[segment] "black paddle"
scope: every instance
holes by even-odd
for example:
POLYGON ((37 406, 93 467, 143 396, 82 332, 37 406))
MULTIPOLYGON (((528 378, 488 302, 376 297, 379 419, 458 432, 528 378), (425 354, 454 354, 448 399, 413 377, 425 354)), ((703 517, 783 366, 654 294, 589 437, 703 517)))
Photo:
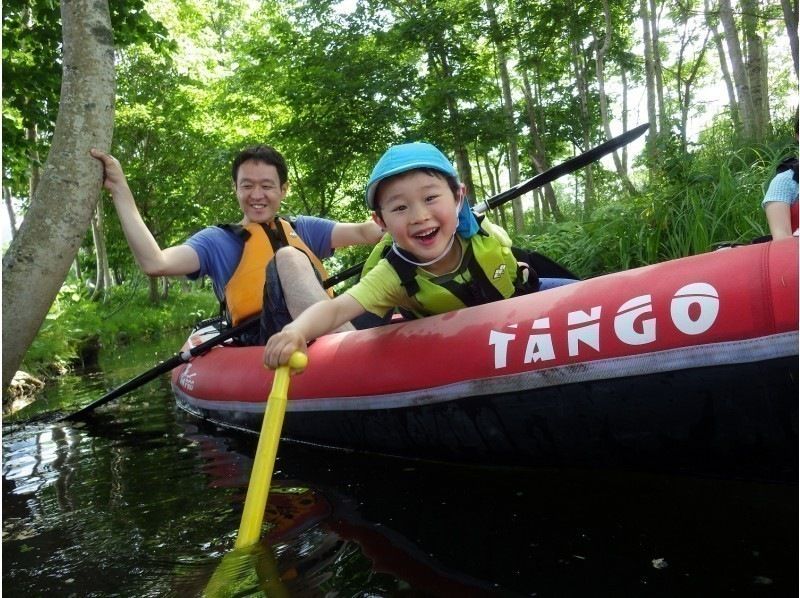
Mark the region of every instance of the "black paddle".
MULTIPOLYGON (((258 324, 261 315, 249 319, 239 325, 223 331, 218 335, 187 351, 178 353, 132 379, 117 387, 77 411, 62 417, 57 421, 73 420, 78 419, 100 406, 120 397, 199 355, 204 354, 209 350, 242 333, 252 325, 258 324)), ((357 274, 362 268, 364 264, 358 264, 340 272, 324 281, 322 286, 326 289, 357 274)))
POLYGON ((560 177, 573 172, 601 158, 615 150, 626 145, 643 134, 649 127, 649 123, 644 123, 581 154, 567 160, 531 178, 516 185, 510 189, 475 205, 472 210, 479 214, 499 206, 508 201, 553 181, 560 177))
POLYGON ((365 262, 360 262, 343 270, 328 278, 323 283, 323 287, 327 289, 360 273, 364 266, 365 262))
POLYGON ((137 388, 197 356, 202 354, 245 331, 248 327, 259 324, 260 315, 247 320, 239 325, 223 331, 218 335, 187 351, 183 351, 160 363, 156 366, 119 386, 75 412, 62 417, 59 421, 78 419, 82 416, 107 403, 137 388))

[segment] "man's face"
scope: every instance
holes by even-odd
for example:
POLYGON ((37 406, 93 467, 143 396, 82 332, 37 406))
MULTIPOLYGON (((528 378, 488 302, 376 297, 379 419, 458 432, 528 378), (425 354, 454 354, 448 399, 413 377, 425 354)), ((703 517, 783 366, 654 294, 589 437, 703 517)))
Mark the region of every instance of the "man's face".
POLYGON ((274 165, 249 160, 242 163, 238 169, 235 189, 239 204, 244 216, 244 224, 255 223, 270 223, 277 213, 287 191, 287 184, 281 186, 277 170, 274 165))

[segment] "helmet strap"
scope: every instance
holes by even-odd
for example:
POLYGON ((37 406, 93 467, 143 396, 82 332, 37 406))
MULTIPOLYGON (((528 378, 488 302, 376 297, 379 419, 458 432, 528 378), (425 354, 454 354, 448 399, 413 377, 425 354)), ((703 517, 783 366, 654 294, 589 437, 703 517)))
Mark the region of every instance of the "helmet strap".
POLYGON ((438 262, 445 257, 452 247, 455 240, 455 230, 447 246, 439 256, 427 262, 417 262, 404 255, 404 251, 398 247, 394 241, 392 244, 392 251, 409 264, 419 267, 429 266, 438 262))

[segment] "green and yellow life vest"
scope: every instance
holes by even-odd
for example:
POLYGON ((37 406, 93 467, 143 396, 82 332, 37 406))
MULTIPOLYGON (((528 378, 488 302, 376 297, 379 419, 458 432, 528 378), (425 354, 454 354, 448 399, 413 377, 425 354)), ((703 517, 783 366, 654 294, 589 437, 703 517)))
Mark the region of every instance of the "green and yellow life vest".
MULTIPOLYGON (((265 287, 267 265, 273 258, 278 249, 285 246, 292 246, 304 252, 308 257, 323 281, 329 277, 321 262, 294 230, 290 222, 282 218, 276 217, 273 226, 265 224, 252 223, 238 228, 245 241, 242 255, 236 269, 225 287, 225 302, 229 320, 234 326, 248 318, 257 314, 262 310, 265 287)), ((332 290, 327 291, 332 297, 332 290)))
POLYGON ((502 245, 498 239, 481 230, 478 234, 463 242, 463 255, 459 268, 452 273, 432 278, 420 275, 417 267, 405 261, 392 250, 392 239, 388 235, 381 240, 370 255, 362 272, 362 276, 382 258, 386 259, 397 273, 406 292, 416 300, 420 308, 414 310, 414 315, 421 317, 450 311, 461 308, 495 301, 535 290, 534 284, 526 285, 519 276, 517 259, 510 248, 502 245))

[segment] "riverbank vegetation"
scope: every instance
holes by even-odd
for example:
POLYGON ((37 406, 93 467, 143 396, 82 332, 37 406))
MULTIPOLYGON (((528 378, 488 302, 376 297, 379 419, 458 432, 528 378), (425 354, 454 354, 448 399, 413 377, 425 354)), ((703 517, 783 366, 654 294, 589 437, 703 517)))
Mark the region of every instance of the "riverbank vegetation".
POLYGON ((117 285, 106 293, 103 301, 91 301, 91 290, 77 280, 70 280, 61 289, 23 363, 24 370, 38 377, 47 378, 77 367, 92 367, 97 365, 97 352, 104 349, 123 351, 127 345, 147 343, 156 340, 162 335, 182 331, 186 332, 199 321, 215 315, 219 307, 209 289, 201 288, 194 284, 177 285, 154 303, 147 290, 147 282, 141 276, 127 284, 117 285))
MULTIPOLYGON (((651 124, 645 140, 493 211, 490 217, 504 225, 519 243, 548 255, 585 278, 709 250, 722 243, 745 243, 768 232, 759 202, 778 161, 796 152, 797 2, 732 0, 567 2, 547 0, 303 1, 134 0, 112 4, 117 76, 113 154, 120 159, 143 217, 162 247, 178 243, 205 225, 240 219, 228 172, 233 155, 245 145, 269 142, 286 155, 290 164, 290 191, 282 212, 357 221, 367 218, 362 191, 374 161, 392 142, 430 140, 452 157, 474 201, 481 201, 645 121, 651 124)), ((217 312, 210 288, 174 284, 164 296, 164 281, 140 276, 108 199, 102 200, 72 269, 26 359, 25 367, 38 372, 59 370, 81 361, 81 352, 96 338, 105 348, 142 338, 166 326, 185 327, 217 312)), ((58 2, 12 0, 3 9, 4 72, 15 84, 3 86, 3 196, 13 230, 26 213, 53 135, 60 91, 60 32, 58 2)), ((344 252, 328 265, 333 273, 364 258, 363 252, 344 252)))
MULTIPOLYGON (((760 202, 778 163, 797 149, 792 136, 793 121, 788 120, 777 125, 775 139, 769 143, 733 149, 731 144, 708 139, 694 154, 674 160, 656 182, 649 184, 639 194, 615 196, 611 194, 600 203, 590 217, 582 219, 571 214, 563 221, 532 229, 533 233, 516 236, 517 242, 554 258, 582 277, 589 277, 710 251, 722 246, 747 243, 768 233, 760 202)), ((704 132, 711 137, 713 128, 704 132)))

